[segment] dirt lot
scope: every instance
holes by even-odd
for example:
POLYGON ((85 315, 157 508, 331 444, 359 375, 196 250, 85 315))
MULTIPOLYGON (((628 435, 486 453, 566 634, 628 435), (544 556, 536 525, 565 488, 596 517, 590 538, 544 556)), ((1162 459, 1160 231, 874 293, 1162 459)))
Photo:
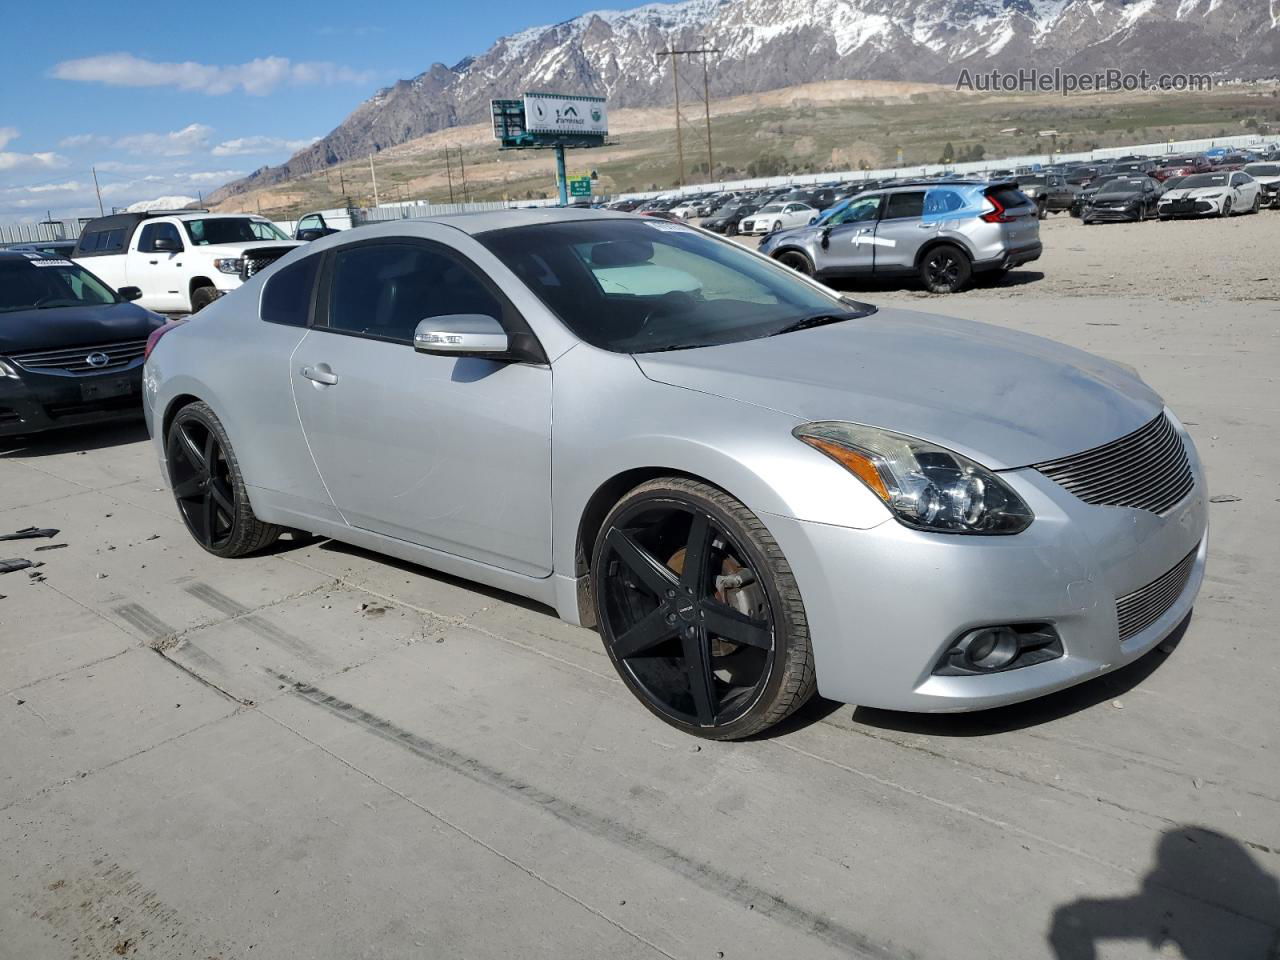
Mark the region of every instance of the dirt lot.
POLYGON ((771 737, 736 745, 688 741, 650 717, 617 682, 595 636, 521 600, 327 542, 286 543, 269 555, 230 563, 203 554, 180 525, 142 432, 135 426, 0 443, 0 532, 32 525, 59 527, 65 548, 32 553, 33 541, 4 544, 0 554, 43 560, 41 568, 0 579, 0 958, 623 958, 1089 958, 1175 957, 1274 960, 1280 947, 1280 661, 1275 650, 1280 558, 1280 314, 1276 256, 1280 214, 1225 222, 1092 228, 1049 220, 1046 258, 1003 285, 942 299, 883 289, 867 299, 994 321, 1058 338, 1136 365, 1186 421, 1205 459, 1214 502, 1209 575, 1186 631, 1129 669, 1037 703, 965 717, 916 717, 817 701, 771 737))

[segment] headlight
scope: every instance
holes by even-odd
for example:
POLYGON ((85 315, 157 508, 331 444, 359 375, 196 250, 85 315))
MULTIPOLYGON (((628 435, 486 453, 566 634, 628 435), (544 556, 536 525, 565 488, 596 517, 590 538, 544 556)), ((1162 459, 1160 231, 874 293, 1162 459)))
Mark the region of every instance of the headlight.
POLYGON ((18 379, 17 371, 8 363, 4 360, 0 358, 0 379, 9 378, 18 379))
POLYGON ((213 263, 216 269, 223 273, 230 274, 240 274, 243 264, 243 258, 220 258, 214 260, 213 263))
POLYGON ((1201 195, 1201 199, 1219 199, 1225 195, 1221 193, 1212 193, 1214 194, 1201 195))
POLYGON ((871 489, 890 509, 897 520, 906 526, 936 532, 995 535, 1020 533, 1035 517, 1014 491, 989 470, 956 453, 915 438, 867 426, 837 421, 804 424, 793 431, 795 436, 839 463, 871 489))

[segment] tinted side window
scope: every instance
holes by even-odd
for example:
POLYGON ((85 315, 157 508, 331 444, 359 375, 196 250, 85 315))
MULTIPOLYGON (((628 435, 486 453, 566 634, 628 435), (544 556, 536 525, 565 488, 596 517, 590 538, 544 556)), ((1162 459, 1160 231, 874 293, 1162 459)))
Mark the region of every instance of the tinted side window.
POLYGON ((925 192, 906 192, 892 194, 888 196, 882 219, 886 220, 906 218, 917 218, 923 216, 924 200, 925 192))
POLYGON ((170 240, 174 245, 173 250, 183 250, 183 245, 180 236, 175 226, 169 223, 152 223, 143 227, 139 241, 138 248, 139 252, 155 252, 155 240, 162 238, 170 240))
POLYGON ((266 282, 261 298, 261 317, 264 321, 293 326, 307 326, 309 318, 312 292, 320 259, 320 255, 312 255, 281 269, 266 282))
POLYGON ((389 242, 341 248, 334 256, 329 305, 328 324, 331 329, 386 338, 411 343, 417 324, 425 318, 454 314, 482 314, 501 320, 503 315, 500 304, 469 267, 442 252, 424 246, 389 242))

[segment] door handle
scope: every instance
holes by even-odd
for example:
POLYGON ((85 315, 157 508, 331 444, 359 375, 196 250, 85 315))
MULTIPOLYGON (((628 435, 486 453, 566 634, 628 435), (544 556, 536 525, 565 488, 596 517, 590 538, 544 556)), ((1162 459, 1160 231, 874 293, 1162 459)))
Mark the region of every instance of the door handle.
POLYGON ((304 366, 301 371, 302 376, 316 383, 324 385, 333 385, 337 383, 340 378, 330 370, 318 367, 304 366))
POLYGON ((159 261, 155 260, 152 260, 148 261, 150 265, 157 265, 159 261))

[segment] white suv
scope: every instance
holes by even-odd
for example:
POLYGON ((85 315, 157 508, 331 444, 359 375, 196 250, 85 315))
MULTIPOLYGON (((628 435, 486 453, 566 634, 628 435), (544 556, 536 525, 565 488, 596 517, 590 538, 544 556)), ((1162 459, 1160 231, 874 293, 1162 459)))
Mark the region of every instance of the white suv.
POLYGON ((211 214, 202 210, 161 213, 123 213, 98 218, 85 225, 71 257, 116 290, 133 286, 142 292, 137 303, 154 311, 170 313, 194 313, 220 296, 238 287, 245 279, 299 245, 264 217, 236 214, 211 214))

